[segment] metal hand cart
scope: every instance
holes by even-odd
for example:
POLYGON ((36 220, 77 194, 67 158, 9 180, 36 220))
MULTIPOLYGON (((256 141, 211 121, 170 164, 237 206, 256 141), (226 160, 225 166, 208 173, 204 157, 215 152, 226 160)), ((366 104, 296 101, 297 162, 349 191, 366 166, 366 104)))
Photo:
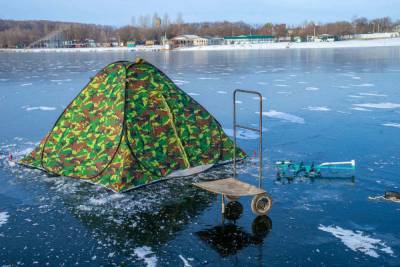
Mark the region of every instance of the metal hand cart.
POLYGON ((262 133, 262 103, 263 99, 261 94, 255 91, 236 89, 233 95, 233 121, 234 143, 233 166, 233 178, 228 178, 205 182, 194 183, 195 186, 220 195, 222 200, 222 213, 225 214, 225 196, 230 201, 236 201, 242 196, 254 196, 251 203, 251 207, 253 212, 258 215, 267 215, 272 206, 272 198, 262 187, 262 146, 263 142, 262 133), (258 179, 258 187, 241 181, 237 179, 236 162, 236 152, 237 134, 236 132, 237 128, 245 129, 259 133, 259 143, 258 152, 259 156, 258 179), (259 129, 238 124, 236 118, 236 97, 238 93, 254 94, 258 96, 259 100, 259 129))

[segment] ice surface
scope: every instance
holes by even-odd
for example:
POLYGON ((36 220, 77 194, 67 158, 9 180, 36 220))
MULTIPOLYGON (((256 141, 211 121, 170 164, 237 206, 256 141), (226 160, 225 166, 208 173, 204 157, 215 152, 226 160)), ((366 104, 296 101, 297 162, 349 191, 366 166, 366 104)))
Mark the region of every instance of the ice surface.
POLYGON ((355 231, 344 229, 338 226, 328 226, 320 225, 318 228, 319 230, 327 232, 340 239, 342 243, 352 250, 364 253, 366 255, 376 258, 380 257, 379 252, 381 251, 391 256, 395 256, 393 250, 388 246, 382 240, 373 238, 367 235, 360 231, 355 231))
MULTIPOLYGON (((305 122, 306 121, 302 118, 298 116, 282 112, 274 110, 269 110, 271 111, 263 112, 262 111, 262 115, 267 117, 272 118, 280 119, 286 121, 292 122, 293 123, 304 124, 305 122)), ((256 112, 257 114, 259 113, 257 112, 256 112)))

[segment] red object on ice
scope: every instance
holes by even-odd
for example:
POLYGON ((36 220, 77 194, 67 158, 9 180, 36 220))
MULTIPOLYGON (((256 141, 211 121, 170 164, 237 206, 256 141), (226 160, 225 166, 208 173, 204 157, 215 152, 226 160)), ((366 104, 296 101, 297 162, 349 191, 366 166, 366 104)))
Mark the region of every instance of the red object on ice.
POLYGON ((253 155, 255 158, 257 156, 257 152, 258 151, 254 150, 253 155))
POLYGON ((9 161, 12 161, 13 159, 13 157, 11 153, 9 155, 9 161))

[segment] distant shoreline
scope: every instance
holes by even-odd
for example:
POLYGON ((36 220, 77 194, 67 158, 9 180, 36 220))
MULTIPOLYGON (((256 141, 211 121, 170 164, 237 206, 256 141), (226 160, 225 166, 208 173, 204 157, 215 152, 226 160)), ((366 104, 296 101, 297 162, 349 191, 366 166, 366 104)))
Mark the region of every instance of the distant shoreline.
POLYGON ((137 51, 141 52, 160 51, 216 51, 239 50, 265 50, 288 49, 315 49, 338 48, 353 48, 376 47, 400 47, 400 38, 393 38, 389 39, 359 40, 340 41, 332 42, 308 42, 296 43, 292 42, 290 43, 286 42, 274 43, 252 44, 232 45, 216 45, 202 46, 178 48, 173 50, 163 50, 161 46, 138 46, 134 48, 122 47, 104 47, 82 48, 45 48, 23 49, 0 49, 0 52, 36 53, 47 52, 55 52, 59 53, 68 52, 114 52, 137 51))
POLYGON ((315 49, 338 48, 353 48, 376 47, 400 47, 400 38, 392 38, 390 39, 384 39, 362 40, 350 40, 346 41, 326 42, 304 42, 300 43, 288 42, 273 43, 255 44, 231 45, 220 45, 197 47, 180 48, 176 50, 181 51, 209 51, 232 50, 265 50, 288 49, 315 49))

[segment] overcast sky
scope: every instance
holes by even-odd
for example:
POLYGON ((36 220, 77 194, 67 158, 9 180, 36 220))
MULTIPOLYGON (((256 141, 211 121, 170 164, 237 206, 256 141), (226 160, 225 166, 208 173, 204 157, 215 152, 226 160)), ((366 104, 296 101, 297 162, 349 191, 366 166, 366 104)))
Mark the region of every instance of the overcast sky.
POLYGON ((356 16, 363 16, 370 18, 389 16, 396 20, 400 18, 400 0, 195 0, 114 0, 1 0, 0 18, 21 20, 34 19, 40 19, 92 23, 118 26, 130 24, 133 16, 137 18, 141 15, 152 14, 156 12, 162 17, 163 13, 168 13, 171 19, 175 19, 178 12, 182 13, 185 22, 215 21, 227 20, 232 21, 242 21, 259 24, 267 22, 295 24, 299 24, 306 20, 311 20, 317 22, 325 22, 341 20, 350 20, 356 16))

